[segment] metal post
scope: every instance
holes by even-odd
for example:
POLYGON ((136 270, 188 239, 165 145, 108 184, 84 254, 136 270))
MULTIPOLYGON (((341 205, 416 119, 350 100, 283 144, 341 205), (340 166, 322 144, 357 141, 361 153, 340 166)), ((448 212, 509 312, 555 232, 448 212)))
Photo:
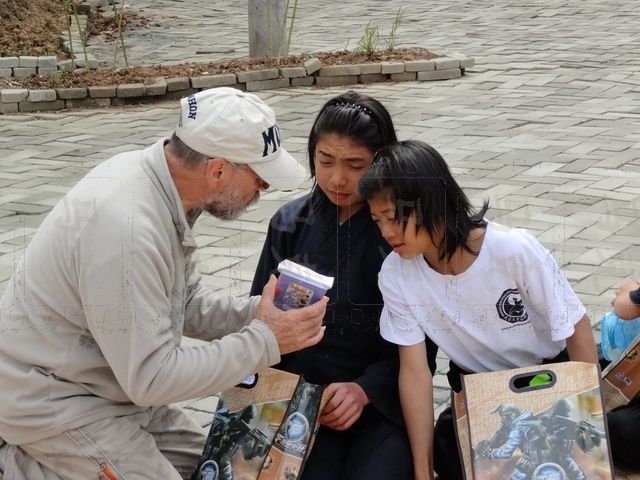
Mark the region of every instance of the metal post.
POLYGON ((280 49, 281 41, 284 42, 286 37, 281 40, 282 26, 285 20, 286 10, 285 5, 287 0, 248 0, 248 7, 249 31, 249 55, 253 58, 276 57, 280 55, 280 49))

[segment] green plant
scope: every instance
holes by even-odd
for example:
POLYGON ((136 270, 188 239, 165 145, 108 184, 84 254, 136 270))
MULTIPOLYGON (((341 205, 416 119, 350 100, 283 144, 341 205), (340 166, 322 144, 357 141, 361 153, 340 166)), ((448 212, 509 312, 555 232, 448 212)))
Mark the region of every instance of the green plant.
MULTIPOLYGON (((112 0, 111 4, 113 9, 117 26, 119 40, 122 49, 125 66, 126 68, 130 68, 129 67, 126 49, 124 41, 123 29, 124 5, 124 1, 121 2, 121 6, 119 12, 116 4, 116 0, 112 0)), ((117 62, 118 44, 119 43, 115 42, 114 57, 113 70, 117 69, 117 62)))
MULTIPOLYGON (((284 15, 279 34, 279 44, 277 47, 277 58, 288 57, 290 48, 291 40, 297 12, 298 0, 293 0, 292 5, 290 0, 286 0, 284 15), (285 36, 285 32, 287 32, 286 39, 285 36), (288 25, 288 32, 287 29, 287 23, 288 25)), ((269 4, 269 0, 267 0, 268 33, 269 56, 273 56, 271 35, 272 25, 270 14, 271 8, 269 4)))
POLYGON ((371 20, 365 27, 364 35, 360 39, 354 51, 357 54, 363 54, 369 57, 373 55, 377 48, 378 43, 379 39, 379 30, 377 26, 371 24, 371 20))
POLYGON ((394 49, 397 41, 398 30, 404 18, 404 10, 400 7, 399 7, 394 20, 392 24, 390 32, 388 36, 386 37, 385 42, 387 46, 387 49, 390 53, 394 49))
POLYGON ((82 30, 79 19, 77 5, 76 0, 71 0, 72 11, 76 22, 83 52, 83 56, 85 61, 85 67, 88 71, 91 69, 89 64, 87 51, 86 44, 86 32, 82 30))
MULTIPOLYGON (((294 0, 291 14, 289 18, 289 30, 286 43, 285 44, 285 48, 283 54, 284 58, 288 56, 290 47, 293 29, 295 23, 298 1, 299 0, 294 0)), ((289 13, 289 0, 287 0, 287 7, 286 12, 289 13)), ((287 19, 285 14, 285 24, 287 19)))
POLYGON ((65 71, 63 70, 56 70, 58 71, 52 73, 50 77, 50 81, 53 87, 58 86, 62 83, 63 79, 64 81, 65 71))
POLYGON ((67 13, 67 33, 69 42, 70 56, 71 60, 75 59, 75 56, 73 48, 73 44, 72 33, 71 29, 72 19, 69 13, 72 10, 69 4, 69 0, 64 0, 64 6, 67 13))

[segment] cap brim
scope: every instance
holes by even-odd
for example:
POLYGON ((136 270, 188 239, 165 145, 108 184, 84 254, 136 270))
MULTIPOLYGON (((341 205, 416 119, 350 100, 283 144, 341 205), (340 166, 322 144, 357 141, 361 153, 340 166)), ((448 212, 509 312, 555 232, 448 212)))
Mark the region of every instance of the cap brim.
POLYGON ((269 162, 255 163, 248 164, 252 170, 271 186, 279 190, 293 190, 301 186, 309 177, 308 173, 300 163, 283 148, 281 148, 279 156, 269 162))

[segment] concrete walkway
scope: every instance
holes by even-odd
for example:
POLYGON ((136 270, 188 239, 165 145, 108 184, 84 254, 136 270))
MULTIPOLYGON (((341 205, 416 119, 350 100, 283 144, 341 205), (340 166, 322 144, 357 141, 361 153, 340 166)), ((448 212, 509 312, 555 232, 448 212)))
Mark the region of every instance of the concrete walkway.
MULTIPOLYGON (((596 323, 607 309, 615 286, 627 276, 640 276, 640 58, 637 54, 640 14, 632 2, 584 0, 578 3, 549 0, 522 2, 475 0, 445 3, 360 0, 345 2, 323 0, 301 3, 293 50, 298 52, 334 48, 354 47, 368 18, 386 33, 400 4, 407 7, 400 33, 400 45, 419 45, 443 53, 458 51, 474 56, 478 64, 463 78, 444 82, 380 84, 357 88, 379 99, 392 111, 401 139, 418 138, 433 144, 449 160, 457 176, 476 204, 487 198, 492 206, 487 217, 502 223, 529 229, 552 251, 596 323)), ((98 162, 118 152, 145 146, 172 131, 176 121, 176 102, 141 107, 0 117, 0 290, 6 284, 14 264, 44 216, 71 185, 98 162)), ((202 0, 142 0, 134 5, 160 26, 128 34, 129 54, 137 62, 164 62, 213 59, 247 54, 246 2, 209 2, 202 0)), ((237 222, 222 222, 204 216, 197 225, 201 270, 209 286, 246 295, 270 216, 284 202, 302 192, 285 195, 273 192, 237 222)), ((302 88, 259 93, 276 110, 286 146, 303 161, 308 129, 321 104, 345 88, 317 89, 302 88)), ((210 421, 210 398, 188 404, 204 425, 210 421)), ((444 376, 438 374, 436 399, 441 408, 449 397, 444 376)))

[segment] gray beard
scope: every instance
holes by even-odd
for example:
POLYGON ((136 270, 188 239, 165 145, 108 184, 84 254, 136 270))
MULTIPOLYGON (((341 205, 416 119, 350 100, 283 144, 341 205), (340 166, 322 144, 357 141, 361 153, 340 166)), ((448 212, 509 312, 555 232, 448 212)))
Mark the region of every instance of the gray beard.
POLYGON ((255 204, 258 200, 260 196, 258 191, 251 200, 246 205, 242 206, 242 195, 240 190, 230 190, 224 193, 220 193, 212 194, 204 203, 202 208, 215 217, 225 220, 232 220, 238 218, 241 214, 245 212, 247 208, 255 204))

